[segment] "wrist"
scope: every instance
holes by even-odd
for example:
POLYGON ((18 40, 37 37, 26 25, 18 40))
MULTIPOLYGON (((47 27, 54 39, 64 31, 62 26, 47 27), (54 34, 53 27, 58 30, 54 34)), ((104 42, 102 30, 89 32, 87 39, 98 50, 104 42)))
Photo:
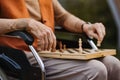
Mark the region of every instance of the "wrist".
POLYGON ((87 24, 86 22, 82 24, 81 27, 81 32, 84 33, 84 25, 87 24))
POLYGON ((13 26, 11 26, 11 29, 14 30, 26 30, 26 28, 28 25, 28 23, 29 19, 15 19, 13 26))
POLYGON ((87 29, 88 26, 91 26, 91 23, 90 22, 86 22, 81 25, 81 29, 82 33, 85 33, 87 29))

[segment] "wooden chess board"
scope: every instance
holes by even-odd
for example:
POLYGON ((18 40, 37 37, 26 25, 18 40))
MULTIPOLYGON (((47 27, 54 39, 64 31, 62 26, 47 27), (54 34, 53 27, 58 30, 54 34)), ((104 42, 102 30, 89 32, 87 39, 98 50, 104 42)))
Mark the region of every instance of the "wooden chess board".
POLYGON ((83 49, 82 53, 81 51, 80 53, 78 48, 69 48, 63 51, 57 50, 55 51, 57 52, 44 51, 38 52, 41 57, 57 58, 64 59, 74 59, 87 60, 91 59, 98 58, 110 55, 115 55, 116 54, 116 50, 114 49, 101 49, 97 50, 87 49, 83 49))

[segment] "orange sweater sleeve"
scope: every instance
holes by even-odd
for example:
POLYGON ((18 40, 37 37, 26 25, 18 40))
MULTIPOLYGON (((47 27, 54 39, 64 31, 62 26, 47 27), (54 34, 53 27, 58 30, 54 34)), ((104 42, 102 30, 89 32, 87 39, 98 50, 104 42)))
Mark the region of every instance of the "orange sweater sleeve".
MULTIPOLYGON (((5 18, 6 19, 14 19, 25 18, 29 18, 29 13, 26 7, 25 2, 24 0, 1 0, 0 3, 0 17, 1 19, 5 18)), ((41 12, 42 16, 41 14, 43 24, 47 25, 47 26, 52 28, 54 31, 54 14, 52 4, 52 0, 46 0, 48 1, 44 0, 40 0, 39 2, 40 4, 41 12)), ((0 36, 0 45, 3 46, 7 46, 22 50, 29 50, 28 48, 24 42, 24 41, 18 38, 15 38, 7 36, 0 36)), ((35 39, 34 44, 35 47, 37 47, 37 39, 35 39)))

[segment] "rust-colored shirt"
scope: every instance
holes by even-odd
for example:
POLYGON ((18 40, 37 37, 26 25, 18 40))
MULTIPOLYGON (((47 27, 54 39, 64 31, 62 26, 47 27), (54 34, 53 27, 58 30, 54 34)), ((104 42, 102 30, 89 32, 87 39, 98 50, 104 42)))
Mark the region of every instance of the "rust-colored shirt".
POLYGON ((41 15, 40 11, 39 0, 25 0, 26 6, 29 13, 30 17, 38 21, 41 21, 41 15))
MULTIPOLYGON (((26 1, 31 1, 32 0, 28 0, 24 1, 26 0, 1 0, 0 3, 0 18, 14 19, 19 18, 30 18, 30 17, 42 22, 44 24, 49 27, 53 30, 54 30, 54 19, 55 17, 55 22, 58 24, 63 26, 67 29, 71 31, 73 30, 74 32, 76 31, 77 33, 80 29, 81 28, 77 26, 81 26, 81 24, 86 23, 73 15, 69 14, 59 3, 58 0, 38 0, 39 3, 36 6, 37 9, 36 10, 32 10, 35 8, 29 6, 31 5, 30 3, 26 3, 26 1), (75 29, 73 28, 78 27, 75 29)), ((28 47, 26 47, 24 42, 21 39, 15 38, 6 37, 0 36, 0 45, 7 46, 8 46, 22 50, 28 50, 28 47)), ((36 38, 34 44, 35 45, 37 45, 36 38)), ((36 0, 33 0, 34 1, 36 0)))
MULTIPOLYGON (((21 18, 27 18, 34 17, 36 16, 32 15, 32 12, 30 11, 34 9, 29 10, 31 9, 28 8, 31 8, 27 6, 30 6, 27 4, 30 4, 25 2, 30 1, 32 0, 25 0, 27 1, 23 0, 1 0, 0 3, 0 18, 14 19, 21 18)), ((41 9, 36 11, 41 11, 40 13, 42 14, 37 13, 37 15, 38 17, 39 15, 38 20, 41 20, 42 23, 53 29, 54 29, 54 16, 53 7, 52 0, 38 0, 39 4, 38 2, 38 6, 41 6, 36 8, 41 9)), ((22 50, 29 50, 28 48, 24 42, 24 41, 18 38, 15 38, 11 37, 13 38, 6 36, 0 36, 0 45, 4 46, 8 46, 22 50)), ((37 46, 37 43, 35 38, 34 45, 35 46, 37 46)))

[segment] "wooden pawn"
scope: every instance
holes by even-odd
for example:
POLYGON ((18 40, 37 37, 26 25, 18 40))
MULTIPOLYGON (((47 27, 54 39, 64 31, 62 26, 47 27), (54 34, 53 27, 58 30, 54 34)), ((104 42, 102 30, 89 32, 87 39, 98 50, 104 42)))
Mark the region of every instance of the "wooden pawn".
POLYGON ((97 46, 100 47, 101 45, 101 41, 98 40, 97 42, 97 46))
POLYGON ((82 48, 82 41, 80 37, 79 42, 79 53, 83 54, 82 53, 83 49, 82 48))
POLYGON ((62 47, 63 49, 63 45, 61 41, 59 42, 59 46, 60 50, 59 48, 60 52, 64 52, 63 51, 62 47))

